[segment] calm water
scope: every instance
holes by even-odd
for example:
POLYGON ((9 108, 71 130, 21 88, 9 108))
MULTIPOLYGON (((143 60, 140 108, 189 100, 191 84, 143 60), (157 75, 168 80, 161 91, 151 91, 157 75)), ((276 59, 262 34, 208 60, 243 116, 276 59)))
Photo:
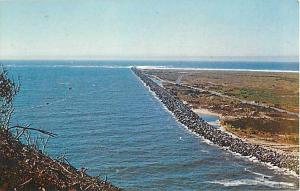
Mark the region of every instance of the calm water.
POLYGON ((9 67, 10 72, 15 76, 20 75, 22 84, 21 91, 15 102, 16 111, 14 119, 15 123, 30 123, 34 127, 40 128, 57 133, 56 137, 50 140, 47 151, 51 156, 57 156, 65 152, 70 162, 77 167, 86 167, 90 175, 100 175, 103 179, 106 175, 108 180, 119 186, 129 190, 255 190, 297 189, 299 184, 297 178, 283 173, 256 162, 252 162, 245 158, 241 158, 208 143, 187 130, 175 120, 172 116, 128 68, 86 67, 50 67, 50 61, 48 66, 32 66, 28 63, 14 67, 9 67))
POLYGON ((132 66, 159 66, 164 67, 187 68, 197 68, 220 69, 240 69, 245 70, 249 69, 258 70, 282 70, 299 71, 299 63, 297 62, 245 62, 233 61, 235 62, 225 61, 1 61, 0 59, 0 64, 3 64, 7 66, 18 67, 22 67, 26 66, 33 67, 90 67, 113 68, 124 68, 132 66))
POLYGON ((219 119, 219 117, 215 115, 203 114, 198 115, 203 119, 208 122, 212 125, 217 128, 220 128, 219 124, 218 126, 217 123, 219 119))

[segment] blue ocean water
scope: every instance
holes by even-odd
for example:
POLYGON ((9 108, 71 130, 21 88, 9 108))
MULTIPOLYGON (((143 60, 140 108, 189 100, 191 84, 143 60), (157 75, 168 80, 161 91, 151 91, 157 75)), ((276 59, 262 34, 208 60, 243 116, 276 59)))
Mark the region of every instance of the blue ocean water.
POLYGON ((187 68, 197 68, 220 69, 240 69, 245 70, 249 69, 256 70, 282 70, 299 71, 299 62, 281 62, 261 61, 257 62, 251 61, 110 61, 112 60, 104 61, 89 60, 83 61, 74 61, 42 60, 23 60, 25 61, 17 60, 9 60, 5 61, 1 60, 0 64, 13 67, 23 67, 27 66, 34 67, 93 67, 116 68, 124 68, 132 66, 157 66, 164 67, 187 68))
MULTIPOLYGON (((126 66, 139 64, 120 63, 118 67, 85 67, 86 62, 70 63, 81 67, 69 67, 65 61, 47 61, 47 64, 27 61, 19 63, 1 62, 7 66, 12 76, 20 76, 21 90, 15 101, 15 113, 13 122, 22 124, 29 123, 34 127, 43 129, 58 134, 55 138, 50 139, 47 149, 48 154, 53 157, 65 153, 71 163, 77 168, 86 167, 89 174, 105 177, 114 184, 128 190, 264 190, 297 189, 299 185, 298 178, 267 166, 258 162, 252 162, 248 159, 237 156, 216 146, 193 134, 177 122, 174 118, 154 96, 126 66), (63 67, 56 67, 63 64, 63 67)), ((297 67, 292 64, 287 64, 287 70, 293 70, 297 67)), ((95 65, 108 65, 94 61, 95 65)), ((270 69, 268 65, 261 68, 270 69)), ((144 62, 139 65, 146 65, 144 62)))

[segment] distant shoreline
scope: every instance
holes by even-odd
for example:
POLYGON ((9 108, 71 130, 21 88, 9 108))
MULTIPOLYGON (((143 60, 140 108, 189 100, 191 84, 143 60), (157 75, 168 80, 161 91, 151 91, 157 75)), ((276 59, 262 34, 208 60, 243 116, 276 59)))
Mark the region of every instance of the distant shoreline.
POLYGON ((271 69, 266 70, 246 69, 235 69, 217 68, 204 68, 180 67, 174 67, 156 66, 135 66, 139 69, 151 69, 168 70, 180 70, 189 71, 193 70, 202 71, 220 71, 237 72, 259 72, 276 73, 299 73, 299 70, 269 70, 271 69))
POLYGON ((195 68, 189 67, 177 67, 157 66, 153 66, 135 65, 137 66, 130 65, 126 66, 118 65, 71 65, 73 64, 67 65, 56 65, 38 64, 40 65, 33 64, 31 65, 27 64, 17 65, 7 64, 9 65, 5 65, 5 67, 12 68, 32 67, 39 68, 45 67, 48 68, 100 68, 117 69, 121 69, 121 68, 125 69, 129 69, 133 67, 135 67, 139 69, 149 69, 170 70, 176 70, 193 71, 191 70, 198 71, 214 71, 235 72, 255 72, 276 73, 299 73, 299 70, 274 70, 268 69, 264 70, 264 69, 260 70, 254 69, 236 69, 216 68, 199 68, 193 67, 195 68))

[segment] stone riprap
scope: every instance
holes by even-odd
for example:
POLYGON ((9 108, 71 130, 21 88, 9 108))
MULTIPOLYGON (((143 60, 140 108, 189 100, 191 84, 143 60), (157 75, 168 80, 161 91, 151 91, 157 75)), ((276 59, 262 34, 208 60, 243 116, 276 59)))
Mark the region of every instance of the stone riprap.
POLYGON ((267 149, 259 145, 246 142, 239 138, 233 136, 225 132, 215 128, 202 119, 195 113, 191 110, 190 106, 185 104, 178 98, 170 94, 167 90, 160 86, 149 78, 143 71, 136 68, 137 67, 131 67, 132 71, 154 92, 161 101, 167 108, 168 110, 172 112, 179 122, 186 126, 190 130, 219 146, 223 147, 233 152, 238 153, 244 156, 254 157, 260 161, 268 163, 281 168, 285 168, 293 171, 299 174, 299 162, 298 157, 292 156, 287 156, 279 153, 272 150, 267 149))

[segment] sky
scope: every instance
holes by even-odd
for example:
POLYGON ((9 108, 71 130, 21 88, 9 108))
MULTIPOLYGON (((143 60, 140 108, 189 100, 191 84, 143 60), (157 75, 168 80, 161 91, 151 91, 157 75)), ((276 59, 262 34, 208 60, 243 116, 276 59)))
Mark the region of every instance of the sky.
POLYGON ((299 48, 299 9, 297 0, 0 0, 0 59, 21 58, 29 59, 44 58, 105 59, 110 58, 145 59, 175 59, 213 57, 293 57, 298 56, 299 48))

